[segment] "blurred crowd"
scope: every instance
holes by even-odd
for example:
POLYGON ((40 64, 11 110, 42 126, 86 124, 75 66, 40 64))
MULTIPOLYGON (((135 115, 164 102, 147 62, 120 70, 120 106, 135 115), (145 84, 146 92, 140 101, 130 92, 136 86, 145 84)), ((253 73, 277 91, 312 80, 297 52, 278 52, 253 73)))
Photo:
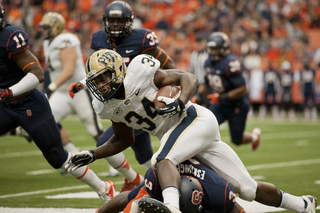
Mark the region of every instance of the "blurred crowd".
MULTIPOLYGON (((315 53, 320 46, 320 1, 316 0, 127 0, 134 12, 135 16, 133 28, 147 28, 153 30, 157 36, 161 47, 172 57, 179 69, 188 70, 190 56, 195 47, 196 32, 202 32, 208 35, 215 31, 225 32, 231 38, 231 53, 237 56, 243 63, 249 74, 253 71, 264 71, 271 63, 274 69, 281 70, 281 63, 288 60, 291 64, 292 73, 303 68, 303 61, 307 60, 316 71, 320 65, 320 48, 318 57, 315 53)), ((93 52, 90 48, 90 38, 93 33, 102 28, 102 18, 105 8, 112 0, 3 0, 2 2, 7 10, 7 22, 23 27, 30 34, 31 49, 39 59, 43 60, 41 44, 37 39, 37 28, 42 17, 46 12, 53 11, 61 13, 67 21, 67 30, 76 34, 81 41, 84 60, 93 52)), ((302 99, 299 89, 299 85, 293 85, 294 103, 301 103, 302 99)), ((263 96, 252 98, 252 102, 262 102, 263 96)))

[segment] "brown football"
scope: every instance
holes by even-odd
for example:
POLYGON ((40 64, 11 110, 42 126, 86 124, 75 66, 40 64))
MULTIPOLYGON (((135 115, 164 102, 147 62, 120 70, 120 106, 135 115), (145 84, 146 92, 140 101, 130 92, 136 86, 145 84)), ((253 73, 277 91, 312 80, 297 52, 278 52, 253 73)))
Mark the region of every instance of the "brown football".
POLYGON ((180 94, 180 87, 179 87, 175 85, 167 85, 169 86, 165 86, 160 89, 157 94, 154 101, 155 106, 159 108, 164 108, 166 106, 164 102, 159 101, 156 99, 160 96, 169 97, 167 98, 172 98, 176 99, 179 98, 180 94))

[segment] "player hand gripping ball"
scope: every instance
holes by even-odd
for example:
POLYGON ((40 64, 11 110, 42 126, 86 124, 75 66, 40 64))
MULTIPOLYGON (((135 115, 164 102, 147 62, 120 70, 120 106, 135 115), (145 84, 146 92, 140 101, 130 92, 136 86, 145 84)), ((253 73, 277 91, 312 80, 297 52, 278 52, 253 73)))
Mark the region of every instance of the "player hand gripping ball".
POLYGON ((73 82, 75 83, 71 83, 69 86, 69 95, 72 99, 74 98, 74 94, 78 92, 84 88, 82 87, 84 87, 82 83, 78 82, 73 82))
POLYGON ((76 170, 78 168, 91 163, 95 161, 96 160, 96 156, 94 151, 92 150, 88 151, 83 151, 78 153, 71 157, 69 161, 65 167, 65 168, 68 172, 76 170))
POLYGON ((3 102, 7 99, 13 97, 12 91, 9 89, 1 89, 0 87, 0 102, 3 102))
POLYGON ((162 96, 159 96, 157 99, 158 101, 163 102, 167 105, 163 108, 161 108, 155 107, 156 112, 161 116, 162 116, 166 118, 170 118, 176 114, 179 113, 179 117, 181 115, 184 108, 185 107, 181 100, 178 98, 179 99, 170 98, 162 96))

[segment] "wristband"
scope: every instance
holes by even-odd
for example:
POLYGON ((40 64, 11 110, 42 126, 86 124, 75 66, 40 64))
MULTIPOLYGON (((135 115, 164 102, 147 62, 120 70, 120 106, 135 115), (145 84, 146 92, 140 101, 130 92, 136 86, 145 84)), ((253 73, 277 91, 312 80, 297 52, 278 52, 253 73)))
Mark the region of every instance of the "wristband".
POLYGON ((221 93, 218 98, 218 99, 220 103, 225 102, 230 100, 229 96, 228 98, 228 94, 226 91, 225 93, 221 93))
POLYGON ((57 89, 57 85, 53 82, 48 85, 48 89, 53 92, 57 89))
POLYGON ((181 112, 185 107, 185 106, 179 97, 178 100, 177 98, 180 108, 181 112))

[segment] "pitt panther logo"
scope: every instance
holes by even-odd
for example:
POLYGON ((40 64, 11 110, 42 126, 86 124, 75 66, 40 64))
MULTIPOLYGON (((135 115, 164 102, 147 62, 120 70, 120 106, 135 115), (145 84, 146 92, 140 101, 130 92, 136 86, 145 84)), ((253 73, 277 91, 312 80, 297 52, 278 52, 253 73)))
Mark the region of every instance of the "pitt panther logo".
POLYGON ((113 55, 109 52, 104 53, 101 57, 99 57, 98 61, 99 63, 103 63, 106 66, 110 64, 111 63, 112 65, 115 64, 115 56, 117 59, 117 55, 115 54, 113 55))

